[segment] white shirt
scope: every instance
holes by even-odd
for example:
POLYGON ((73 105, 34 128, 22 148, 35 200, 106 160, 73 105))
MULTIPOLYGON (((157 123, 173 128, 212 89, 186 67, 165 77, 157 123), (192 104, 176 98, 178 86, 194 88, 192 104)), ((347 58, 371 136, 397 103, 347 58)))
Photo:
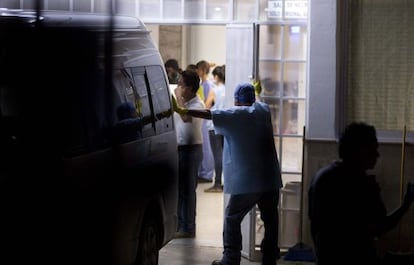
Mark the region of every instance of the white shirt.
MULTIPOLYGON (((184 122, 181 117, 178 113, 174 112, 174 118, 176 133, 177 141, 178 145, 188 145, 201 144, 203 143, 202 130, 202 125, 203 119, 199 118, 192 117, 192 122, 184 122)), ((184 108, 191 109, 204 109, 205 105, 198 95, 190 100, 184 103, 184 108)))
MULTIPOLYGON (((223 109, 225 106, 225 100, 226 90, 224 84, 220 83, 221 84, 216 85, 211 88, 215 94, 215 98, 214 103, 211 108, 210 110, 213 111, 219 109, 223 109)), ((206 125, 208 130, 214 130, 214 125, 212 121, 210 120, 209 119, 206 125)))

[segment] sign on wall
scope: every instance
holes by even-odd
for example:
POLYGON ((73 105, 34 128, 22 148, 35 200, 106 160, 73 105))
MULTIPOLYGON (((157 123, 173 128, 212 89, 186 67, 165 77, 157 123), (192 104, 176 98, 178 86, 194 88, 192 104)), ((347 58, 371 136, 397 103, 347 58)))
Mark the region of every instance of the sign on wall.
POLYGON ((286 19, 303 19, 307 18, 308 8, 308 0, 284 0, 286 1, 278 0, 268 0, 268 7, 264 10, 267 11, 268 18, 272 19, 276 18, 280 18, 284 17, 286 19), (284 4, 284 16, 282 16, 283 12, 283 2, 284 4))

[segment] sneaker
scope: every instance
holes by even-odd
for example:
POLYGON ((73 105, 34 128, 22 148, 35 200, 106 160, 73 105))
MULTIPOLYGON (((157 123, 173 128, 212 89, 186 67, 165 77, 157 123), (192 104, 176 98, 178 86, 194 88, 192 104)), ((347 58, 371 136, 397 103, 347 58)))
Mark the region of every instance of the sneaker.
POLYGON ((175 231, 174 238, 195 238, 195 232, 191 232, 177 231, 176 233, 175 231))
POLYGON ((215 260, 210 264, 213 265, 222 265, 222 264, 221 260, 215 260))
POLYGON ((217 186, 215 185, 211 187, 204 190, 204 192, 216 193, 220 193, 223 192, 223 186, 221 185, 217 186))

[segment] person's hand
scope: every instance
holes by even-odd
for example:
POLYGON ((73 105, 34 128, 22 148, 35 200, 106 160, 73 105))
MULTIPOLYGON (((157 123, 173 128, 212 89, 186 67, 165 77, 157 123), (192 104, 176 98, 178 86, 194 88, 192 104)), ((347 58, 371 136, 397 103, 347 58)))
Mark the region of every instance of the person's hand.
POLYGON ((255 89, 255 93, 257 96, 260 95, 260 94, 262 90, 261 84, 260 80, 255 80, 252 82, 252 86, 253 85, 255 89))
POLYGON ((172 100, 173 110, 179 114, 181 115, 185 115, 188 111, 187 109, 183 108, 180 107, 177 102, 176 98, 173 95, 171 96, 172 100))

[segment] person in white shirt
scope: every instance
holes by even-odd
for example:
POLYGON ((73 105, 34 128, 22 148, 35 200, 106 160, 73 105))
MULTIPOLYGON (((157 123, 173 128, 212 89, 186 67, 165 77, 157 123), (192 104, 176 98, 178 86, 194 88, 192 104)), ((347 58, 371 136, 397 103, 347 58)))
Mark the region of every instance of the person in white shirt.
MULTIPOLYGON (((178 210, 177 214, 178 218, 178 226, 175 238, 191 238, 195 237, 196 227, 196 193, 198 172, 203 156, 202 146, 203 142, 202 129, 202 119, 193 117, 189 115, 174 113, 174 119, 178 146, 179 160, 179 189, 178 210)), ((175 90, 176 103, 181 107, 186 108, 202 109, 206 106, 196 93, 199 88, 200 80, 196 72, 190 71, 183 71, 178 81, 177 87, 175 90)))

